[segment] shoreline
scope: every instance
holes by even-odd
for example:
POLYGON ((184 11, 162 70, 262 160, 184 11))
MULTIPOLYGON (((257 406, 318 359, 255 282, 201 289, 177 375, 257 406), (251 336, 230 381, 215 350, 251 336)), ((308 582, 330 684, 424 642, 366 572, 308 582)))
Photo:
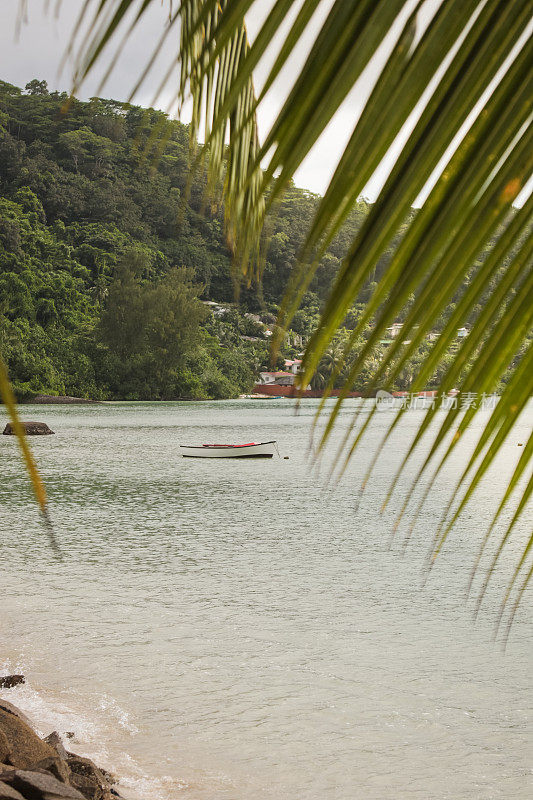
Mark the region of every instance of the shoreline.
MULTIPOLYGON (((116 776, 90 759, 68 750, 69 742, 75 735, 71 730, 61 733, 54 729, 45 736, 40 736, 34 723, 21 709, 10 701, 0 697, 0 797, 15 800, 48 800, 52 798, 69 798, 73 800, 103 800, 127 799, 116 789, 119 782, 116 776)), ((25 683, 24 674, 0 675, 0 691, 9 690, 25 683)))

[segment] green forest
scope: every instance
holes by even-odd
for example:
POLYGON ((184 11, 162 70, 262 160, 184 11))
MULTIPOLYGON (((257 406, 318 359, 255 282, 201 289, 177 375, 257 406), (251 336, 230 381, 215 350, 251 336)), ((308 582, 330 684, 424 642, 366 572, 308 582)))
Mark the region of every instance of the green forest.
MULTIPOLYGON (((208 197, 205 170, 192 171, 189 126, 169 119, 163 112, 96 97, 85 103, 58 92, 49 92, 45 81, 33 80, 23 90, 0 80, 0 349, 19 400, 41 393, 103 399, 201 399, 233 397, 251 390, 260 370, 269 366, 268 326, 272 326, 319 197, 292 185, 268 222, 268 246, 261 279, 257 285, 236 287, 224 231, 223 208, 208 197), (216 301, 227 310, 215 317, 206 301, 216 301)), ((349 244, 369 210, 368 202, 361 200, 321 261, 279 357, 295 357, 319 319, 319 312, 349 244)), ((336 344, 324 357, 313 380, 314 388, 323 387, 341 355, 343 344, 374 286, 371 280, 347 317, 336 344)), ((395 240, 375 268, 374 281, 379 279, 387 259, 397 244, 395 240)), ((408 389, 417 358, 397 383, 398 389, 408 389)), ((354 388, 364 391, 364 374, 354 388)), ((435 320, 436 333, 444 320, 435 320)), ((444 359, 454 358, 453 348, 444 359)))

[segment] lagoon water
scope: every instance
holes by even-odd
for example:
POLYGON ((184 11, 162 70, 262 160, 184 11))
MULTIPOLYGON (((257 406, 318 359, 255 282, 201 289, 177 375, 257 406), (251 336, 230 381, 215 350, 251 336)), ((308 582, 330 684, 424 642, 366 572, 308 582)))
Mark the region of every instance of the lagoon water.
MULTIPOLYGON (((403 556, 401 526, 389 550, 390 532, 420 458, 408 468, 384 514, 379 512, 388 484, 421 418, 418 411, 407 412, 356 509, 357 490, 376 443, 391 418, 387 412, 374 416, 367 445, 359 451, 339 484, 325 488, 324 474, 334 451, 329 449, 321 475, 312 470, 306 452, 316 401, 304 401, 298 415, 288 400, 243 400, 214 403, 120 403, 95 406, 23 406, 23 418, 46 421, 57 435, 31 440, 46 484, 63 560, 58 563, 48 545, 13 438, 0 436, 1 585, 0 672, 23 670, 29 682, 2 695, 26 710, 41 731, 75 731, 72 750, 90 755, 122 776, 121 793, 136 800, 483 800, 531 797, 531 596, 525 595, 505 651, 490 638, 501 597, 520 545, 531 529, 531 507, 519 524, 517 541, 505 556, 476 624, 463 594, 479 539, 532 426, 531 405, 453 532, 429 577, 424 573, 425 555, 446 497, 464 463, 464 452, 453 457, 427 501, 403 556), (287 459, 219 461, 180 459, 178 444, 274 439, 287 459)), ((358 401, 348 401, 341 421, 347 422, 358 401)))

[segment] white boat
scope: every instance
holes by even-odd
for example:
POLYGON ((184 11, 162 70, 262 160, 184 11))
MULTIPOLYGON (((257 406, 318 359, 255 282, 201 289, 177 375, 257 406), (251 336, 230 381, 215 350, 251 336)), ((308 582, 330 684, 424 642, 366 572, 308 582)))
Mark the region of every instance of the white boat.
POLYGON ((275 441, 258 443, 253 442, 244 444, 206 444, 198 446, 189 446, 181 445, 180 449, 182 456, 187 457, 213 458, 232 458, 236 457, 259 458, 271 458, 274 454, 276 443, 275 441))

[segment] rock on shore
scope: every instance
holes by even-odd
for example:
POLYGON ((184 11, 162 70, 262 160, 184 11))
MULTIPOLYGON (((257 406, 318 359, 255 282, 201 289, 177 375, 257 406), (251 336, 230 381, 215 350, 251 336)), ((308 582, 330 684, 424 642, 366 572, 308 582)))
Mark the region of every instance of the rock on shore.
POLYGON ((43 740, 38 736, 27 717, 15 706, 0 698, 0 800, 60 800, 65 797, 74 800, 114 800, 121 797, 114 787, 116 780, 109 772, 100 768, 91 760, 67 751, 59 734, 55 730, 43 740))
POLYGON ((14 674, 12 675, 4 676, 0 676, 0 689, 12 688, 20 684, 25 683, 25 677, 21 674, 14 674))
POLYGON ((62 396, 46 395, 40 394, 24 402, 32 404, 93 404, 101 402, 90 399, 67 396, 62 396))
MULTIPOLYGON (((52 435, 54 433, 46 423, 31 421, 21 423, 26 435, 52 435)), ((15 435, 14 427, 11 423, 7 423, 3 431, 3 435, 15 435)))

